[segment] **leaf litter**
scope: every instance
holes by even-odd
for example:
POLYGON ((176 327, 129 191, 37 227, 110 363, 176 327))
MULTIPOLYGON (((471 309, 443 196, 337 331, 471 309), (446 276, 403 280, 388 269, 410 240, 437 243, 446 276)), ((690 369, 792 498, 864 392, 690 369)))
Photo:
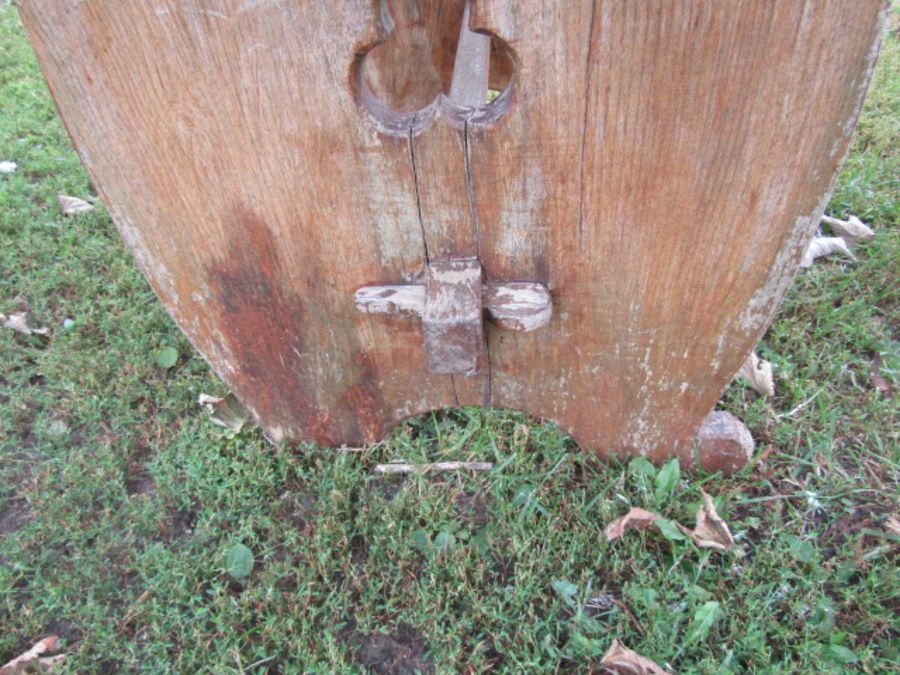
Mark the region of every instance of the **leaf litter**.
MULTIPOLYGON (((711 496, 701 490, 703 503, 697 513, 695 526, 692 530, 676 522, 678 530, 695 543, 698 547, 722 551, 728 551, 736 544, 726 523, 718 514, 711 496)), ((607 541, 611 542, 623 536, 626 530, 654 528, 670 539, 681 539, 671 527, 671 522, 654 512, 635 507, 623 516, 612 521, 604 530, 607 541)))

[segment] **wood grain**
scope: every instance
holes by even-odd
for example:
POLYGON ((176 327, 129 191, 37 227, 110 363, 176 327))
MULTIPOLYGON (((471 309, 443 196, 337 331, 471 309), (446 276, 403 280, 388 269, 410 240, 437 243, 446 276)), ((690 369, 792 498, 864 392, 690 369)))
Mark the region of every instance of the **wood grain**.
POLYGON ((488 279, 527 278, 548 284, 557 306, 549 328, 527 334, 488 330, 494 405, 522 408, 557 421, 583 446, 624 455, 647 454, 657 460, 674 453, 689 461, 693 434, 767 326, 791 282, 800 257, 823 212, 865 93, 887 11, 885 1, 756 2, 511 2, 480 0, 474 3, 473 26, 507 39, 517 54, 516 104, 494 127, 476 131, 468 141, 481 232, 481 257, 488 279))
POLYGON ((19 0, 20 13, 70 134, 127 245, 176 322, 272 438, 356 445, 381 438, 399 419, 459 403, 492 403, 553 419, 599 454, 689 455, 693 433, 772 319, 824 207, 866 91, 887 10, 885 0, 732 0, 641 0, 474 0, 470 27, 493 35, 491 81, 511 82, 497 105, 455 116, 446 110, 463 2, 392 0, 386 4, 393 33, 379 0, 321 3, 274 0, 109 1, 19 0), (414 283, 430 258, 478 256, 488 282, 538 282, 550 288, 556 308, 549 325, 525 334, 488 327, 487 362, 475 378, 432 375, 427 370, 420 322, 357 312, 353 293, 363 286, 414 283))

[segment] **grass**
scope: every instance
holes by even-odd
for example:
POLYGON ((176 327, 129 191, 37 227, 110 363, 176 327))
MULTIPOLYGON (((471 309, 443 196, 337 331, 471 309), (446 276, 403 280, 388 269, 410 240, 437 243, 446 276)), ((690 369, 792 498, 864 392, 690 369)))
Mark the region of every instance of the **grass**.
POLYGON ((643 462, 601 464, 586 457, 556 427, 508 411, 454 410, 415 419, 364 453, 272 448, 255 429, 230 436, 210 424, 195 404, 199 392, 223 393, 223 387, 180 334, 133 265, 104 209, 63 220, 55 203, 57 194, 94 194, 46 91, 14 9, 0 1, 0 159, 15 160, 20 169, 0 179, 0 312, 27 309, 53 330, 49 339, 0 331, 0 664, 50 633, 61 636, 70 672, 376 672, 589 671, 614 637, 677 672, 887 672, 898 664, 898 539, 883 524, 897 510, 898 424, 895 393, 898 382, 898 216, 900 212, 900 37, 889 34, 859 130, 830 207, 832 214, 857 213, 879 231, 875 241, 857 247, 858 264, 832 259, 802 273, 759 349, 777 367, 777 395, 765 400, 736 382, 721 403, 749 423, 762 458, 740 476, 681 475, 673 488, 656 490, 655 470, 643 462), (719 554, 649 532, 633 532, 611 545, 602 538, 602 526, 636 504, 691 524, 702 487, 713 495, 741 545, 738 554, 719 554), (488 460, 498 465, 487 474, 373 479, 372 464, 396 458, 488 460), (238 542, 253 551, 254 571, 240 581, 225 572, 226 554, 238 542), (157 367, 157 354, 169 346, 180 354, 173 368, 157 367), (874 372, 893 390, 879 393, 874 372))

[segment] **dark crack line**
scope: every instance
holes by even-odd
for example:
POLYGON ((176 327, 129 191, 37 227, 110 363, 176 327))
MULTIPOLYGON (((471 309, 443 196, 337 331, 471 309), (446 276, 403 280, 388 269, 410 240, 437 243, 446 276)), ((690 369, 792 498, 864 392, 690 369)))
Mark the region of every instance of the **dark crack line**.
POLYGON ((579 190, 580 194, 578 236, 579 245, 583 244, 584 214, 585 188, 585 153, 588 128, 588 115, 590 104, 590 98, 593 52, 593 43, 595 30, 596 12, 596 0, 591 4, 591 10, 586 63, 585 70, 585 99, 583 112, 582 135, 580 151, 580 179, 579 190))
POLYGON ((474 187, 470 163, 469 120, 465 119, 463 130, 464 162, 466 183, 467 197, 469 205, 470 215, 473 223, 476 255, 480 260, 480 241, 481 237, 480 224, 477 212, 474 187))
POLYGON ((415 116, 408 130, 408 144, 414 184, 414 190, 418 220, 422 239, 426 264, 430 263, 430 256, 422 211, 420 193, 418 174, 415 152, 415 147, 413 129, 415 125, 415 116))
POLYGON ((453 393, 456 408, 460 406, 459 398, 456 385, 455 376, 451 374, 450 376, 453 393))
MULTIPOLYGON (((481 229, 477 211, 474 182, 471 169, 469 119, 464 121, 463 134, 464 164, 465 169, 466 187, 471 219, 473 224, 476 256, 482 264, 480 251, 481 247, 481 229)), ((482 396, 482 407, 490 407, 492 400, 492 365, 491 360, 489 330, 485 325, 484 331, 485 367, 487 371, 487 379, 486 390, 482 396)))

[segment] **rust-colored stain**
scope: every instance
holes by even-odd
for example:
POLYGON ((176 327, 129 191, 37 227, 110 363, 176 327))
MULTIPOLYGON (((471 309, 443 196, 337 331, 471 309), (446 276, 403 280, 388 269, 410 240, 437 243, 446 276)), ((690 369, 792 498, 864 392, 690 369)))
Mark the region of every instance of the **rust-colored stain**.
POLYGON ((377 366, 373 355, 365 351, 356 351, 353 356, 353 364, 359 376, 359 382, 346 389, 340 398, 340 408, 351 411, 349 417, 352 422, 350 433, 357 443, 372 443, 380 439, 387 432, 385 420, 389 418, 378 384, 377 366))
POLYGON ((688 456, 694 433, 767 325, 792 280, 801 253, 824 208, 833 174, 846 149, 889 15, 889 0, 805 3, 794 0, 604 3, 601 13, 592 0, 481 0, 472 3, 468 28, 491 36, 495 61, 512 84, 493 104, 507 102, 503 119, 470 117, 460 130, 432 110, 417 114, 452 84, 465 0, 393 0, 338 3, 316 2, 217 3, 222 12, 203 12, 193 3, 110 2, 30 0, 17 3, 53 95, 93 180, 164 303, 272 439, 310 440, 327 446, 377 440, 401 418, 441 406, 485 402, 554 420, 599 455, 688 456), (456 378, 428 373, 422 324, 362 316, 354 308, 353 291, 366 284, 405 282, 425 251, 428 258, 477 257, 489 281, 534 281, 548 286, 556 306, 549 326, 524 336, 490 328, 480 375, 456 378), (379 116, 362 95, 368 91, 389 112, 379 116))
POLYGON ((302 429, 302 435, 321 444, 334 444, 339 437, 330 413, 314 403, 314 399, 304 388, 305 375, 295 353, 305 353, 303 326, 308 312, 302 298, 287 287, 277 246, 270 228, 257 215, 242 206, 235 209, 234 235, 229 243, 225 259, 207 270, 209 282, 219 316, 218 325, 230 351, 235 357, 239 370, 234 388, 240 399, 252 402, 256 412, 266 428, 278 426, 286 430, 302 429))

